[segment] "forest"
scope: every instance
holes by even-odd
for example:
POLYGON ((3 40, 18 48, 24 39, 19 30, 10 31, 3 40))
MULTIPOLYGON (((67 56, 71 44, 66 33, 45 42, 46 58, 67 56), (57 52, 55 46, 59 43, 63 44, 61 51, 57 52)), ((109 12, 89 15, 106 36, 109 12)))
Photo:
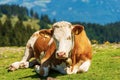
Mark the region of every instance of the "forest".
MULTIPOLYGON (((46 29, 50 28, 53 23, 57 21, 56 19, 51 20, 47 14, 38 15, 38 13, 31 9, 32 10, 28 10, 26 7, 22 7, 17 5, 0 5, 0 46, 25 46, 27 42, 27 41, 34 32, 41 29, 46 29)), ((111 43, 119 43, 120 41, 120 21, 117 22, 111 23, 110 23, 102 25, 100 24, 93 23, 75 22, 70 22, 73 24, 80 24, 84 25, 86 32, 88 36, 93 44, 95 43, 99 43, 101 44, 107 41, 111 43)))

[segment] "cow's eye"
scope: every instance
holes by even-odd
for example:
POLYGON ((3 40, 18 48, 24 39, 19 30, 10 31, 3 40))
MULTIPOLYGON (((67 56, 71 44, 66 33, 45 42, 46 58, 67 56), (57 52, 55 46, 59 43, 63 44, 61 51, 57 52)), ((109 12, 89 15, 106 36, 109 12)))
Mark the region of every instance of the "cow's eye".
POLYGON ((70 35, 68 38, 67 36, 67 40, 71 40, 71 39, 70 35))

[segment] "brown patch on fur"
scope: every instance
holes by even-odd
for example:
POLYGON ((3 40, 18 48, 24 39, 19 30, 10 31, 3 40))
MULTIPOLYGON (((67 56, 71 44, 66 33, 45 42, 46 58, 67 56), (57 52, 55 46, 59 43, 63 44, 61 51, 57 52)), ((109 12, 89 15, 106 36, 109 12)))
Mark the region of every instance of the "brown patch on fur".
POLYGON ((75 32, 74 37, 74 48, 73 48, 71 56, 72 60, 72 66, 73 66, 78 63, 81 64, 85 61, 89 59, 92 59, 92 47, 88 38, 84 30, 84 27, 80 25, 75 25, 75 27, 73 29, 74 34, 75 32))
POLYGON ((52 55, 56 48, 55 42, 54 42, 50 45, 48 45, 48 44, 50 40, 52 35, 50 34, 52 34, 51 29, 46 30, 48 29, 43 29, 45 30, 41 30, 39 33, 39 36, 34 45, 34 49, 35 51, 34 55, 36 59, 39 59, 39 56, 41 56, 41 52, 44 51, 45 53, 44 57, 42 58, 40 62, 41 62, 41 64, 45 61, 52 55))

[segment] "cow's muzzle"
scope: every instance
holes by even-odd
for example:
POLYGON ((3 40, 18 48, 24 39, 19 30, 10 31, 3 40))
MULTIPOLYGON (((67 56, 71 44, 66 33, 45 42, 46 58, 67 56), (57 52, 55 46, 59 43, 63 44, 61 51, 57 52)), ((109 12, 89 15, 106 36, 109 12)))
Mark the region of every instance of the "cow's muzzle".
POLYGON ((67 57, 65 52, 59 52, 57 53, 56 54, 56 58, 59 59, 66 59, 67 57))

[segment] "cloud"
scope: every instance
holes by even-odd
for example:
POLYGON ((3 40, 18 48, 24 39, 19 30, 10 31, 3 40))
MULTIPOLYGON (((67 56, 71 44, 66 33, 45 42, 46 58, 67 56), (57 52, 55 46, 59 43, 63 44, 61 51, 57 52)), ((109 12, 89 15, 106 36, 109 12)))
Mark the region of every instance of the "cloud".
POLYGON ((71 7, 69 7, 68 10, 70 11, 74 8, 71 7))
POLYGON ((53 11, 52 14, 54 16, 58 13, 55 11, 53 11))
POLYGON ((25 2, 21 4, 19 5, 22 6, 29 8, 27 9, 30 9, 35 6, 35 5, 28 2, 25 2))
POLYGON ((120 11, 120 9, 118 9, 115 11, 119 13, 120 11))
POLYGON ((50 0, 37 0, 33 1, 29 0, 24 0, 24 2, 20 5, 27 7, 27 8, 31 8, 35 6, 38 6, 44 8, 46 7, 47 3, 50 3, 52 1, 50 0))
POLYGON ((51 2, 51 0, 40 0, 38 1, 34 1, 33 4, 38 6, 45 7, 46 7, 46 4, 51 2))
POLYGON ((48 10, 46 8, 42 8, 41 10, 42 12, 46 12, 48 10))
POLYGON ((105 3, 101 0, 100 3, 101 4, 105 3))
POLYGON ((103 0, 99 0, 97 1, 96 2, 97 5, 101 5, 105 2, 103 0))
POLYGON ((89 0, 80 0, 84 3, 89 3, 89 0))
POLYGON ((71 1, 76 2, 78 0, 73 0, 71 1))
POLYGON ((47 7, 47 3, 50 3, 52 1, 50 0, 21 0, 23 1, 19 0, 0 0, 0 4, 11 4, 9 3, 14 4, 15 3, 20 5, 21 6, 27 7, 29 9, 34 8, 32 7, 36 6, 44 8, 47 7))
POLYGON ((14 2, 12 3, 14 3, 18 1, 19 0, 0 0, 0 4, 6 4, 14 2))

